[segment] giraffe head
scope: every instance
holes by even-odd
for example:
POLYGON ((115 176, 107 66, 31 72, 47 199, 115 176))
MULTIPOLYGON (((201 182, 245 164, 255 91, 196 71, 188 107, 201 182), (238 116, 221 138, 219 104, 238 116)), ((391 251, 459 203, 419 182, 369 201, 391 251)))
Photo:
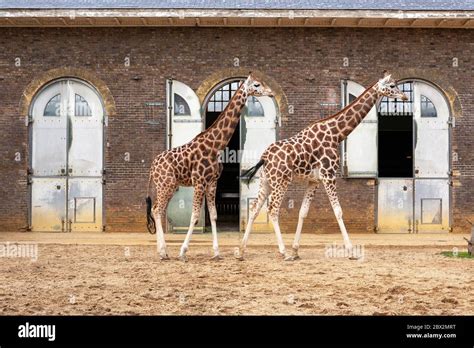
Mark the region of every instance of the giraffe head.
POLYGON ((245 81, 244 83, 246 87, 247 92, 249 96, 255 96, 257 97, 262 96, 266 96, 273 97, 273 93, 271 89, 263 82, 256 77, 251 73, 250 73, 248 77, 245 81))
POLYGON ((379 80, 375 86, 379 96, 384 96, 390 98, 398 98, 404 101, 409 100, 405 93, 402 92, 398 87, 396 82, 387 71, 384 71, 384 77, 379 80))

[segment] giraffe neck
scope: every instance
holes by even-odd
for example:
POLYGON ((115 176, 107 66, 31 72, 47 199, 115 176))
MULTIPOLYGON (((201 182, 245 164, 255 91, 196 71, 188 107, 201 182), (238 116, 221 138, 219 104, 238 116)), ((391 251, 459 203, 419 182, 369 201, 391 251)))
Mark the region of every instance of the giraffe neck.
POLYGON ((336 121, 333 132, 338 136, 338 141, 340 142, 347 138, 347 137, 362 121, 376 103, 378 99, 378 92, 376 88, 376 83, 363 92, 360 96, 338 113, 330 118, 336 121))
POLYGON ((246 80, 240 86, 231 99, 226 107, 210 127, 204 132, 207 139, 213 141, 213 149, 220 151, 225 149, 229 142, 237 126, 238 126, 242 109, 246 103, 248 97, 246 80))

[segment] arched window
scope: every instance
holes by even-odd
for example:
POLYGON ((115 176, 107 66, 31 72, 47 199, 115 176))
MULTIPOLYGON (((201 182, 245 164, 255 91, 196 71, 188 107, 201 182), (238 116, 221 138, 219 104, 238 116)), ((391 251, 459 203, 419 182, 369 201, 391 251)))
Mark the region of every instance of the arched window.
MULTIPOLYGON (((238 80, 225 84, 218 89, 217 89, 209 100, 207 107, 207 111, 212 112, 222 112, 232 98, 234 94, 238 89, 240 85, 243 80, 238 80)), ((246 106, 246 110, 243 110, 243 114, 247 116, 254 117, 264 117, 264 112, 263 108, 261 104, 256 97, 250 96, 247 100, 246 106)))
POLYGON ((255 117, 264 117, 264 112, 263 108, 261 104, 256 97, 252 96, 248 98, 246 106, 247 108, 246 116, 255 117))
POLYGON ((81 95, 77 94, 75 94, 75 116, 92 116, 92 111, 87 101, 81 95))
POLYGON ((431 100, 427 97, 423 95, 421 95, 420 102, 420 116, 423 117, 437 117, 437 113, 436 108, 431 100))
POLYGON ((190 108, 188 104, 184 98, 179 95, 180 94, 175 93, 174 96, 174 115, 179 116, 190 116, 191 114, 190 108))
POLYGON ((57 94, 49 100, 45 107, 43 114, 43 116, 48 116, 46 117, 55 116, 60 116, 61 94, 57 94))
POLYGON ((379 110, 379 115, 384 116, 413 116, 413 82, 410 81, 399 84, 398 87, 408 98, 407 102, 400 99, 394 99, 383 97, 380 103, 379 110))

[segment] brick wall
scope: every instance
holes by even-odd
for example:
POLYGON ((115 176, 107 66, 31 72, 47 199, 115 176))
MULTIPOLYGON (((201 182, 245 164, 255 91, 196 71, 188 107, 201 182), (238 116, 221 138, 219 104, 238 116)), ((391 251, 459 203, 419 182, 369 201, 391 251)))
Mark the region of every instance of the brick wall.
MULTIPOLYGON (((466 216, 474 220, 474 159, 472 134, 474 105, 472 98, 474 31, 465 30, 397 29, 360 29, 290 28, 284 29, 208 28, 51 28, 1 28, 0 36, 0 167, 0 230, 17 230, 27 225, 27 195, 26 172, 28 160, 28 132, 19 113, 19 103, 23 92, 30 82, 48 70, 60 67, 85 68, 105 82, 114 97, 117 112, 107 127, 105 207, 107 228, 111 231, 144 231, 144 204, 149 168, 153 155, 165 148, 165 109, 158 109, 160 124, 153 126, 146 123, 144 101, 165 101, 165 79, 171 76, 197 89, 206 78, 218 70, 232 68, 235 56, 239 58, 240 66, 261 71, 275 80, 286 95, 288 103, 294 106, 294 114, 288 115, 287 110, 282 110, 284 117, 279 138, 291 136, 306 124, 320 117, 320 103, 340 102, 340 80, 346 77, 365 85, 379 78, 383 69, 389 69, 399 78, 417 78, 417 72, 436 77, 435 83, 451 86, 461 102, 462 112, 454 129, 452 142, 459 159, 452 166, 460 171, 460 186, 453 189, 453 210, 455 231, 467 231, 466 216), (458 57, 460 67, 452 68, 452 57, 458 57), (15 152, 21 152, 21 162, 14 162, 15 152), (349 67, 343 67, 343 57, 349 58, 349 67), (130 162, 124 161, 124 152, 130 152, 130 162), (21 67, 15 67, 15 58, 21 58, 21 67), (130 67, 124 66, 125 57, 130 57, 130 67)), ((349 232, 373 231, 376 189, 365 179, 338 180, 341 203, 349 232)), ((314 201, 304 231, 331 232, 339 231, 328 200, 321 189, 314 201)), ((281 219, 284 233, 294 231, 304 189, 302 184, 293 184, 285 200, 281 219), (288 208, 292 198, 296 208, 288 208)))

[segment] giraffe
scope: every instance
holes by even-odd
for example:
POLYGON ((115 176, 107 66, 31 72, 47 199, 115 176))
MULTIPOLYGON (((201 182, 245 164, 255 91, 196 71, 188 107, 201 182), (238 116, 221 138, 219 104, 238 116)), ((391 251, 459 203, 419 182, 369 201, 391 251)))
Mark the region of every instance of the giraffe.
POLYGON ((217 183, 223 168, 219 160, 219 153, 226 148, 239 122, 241 112, 249 96, 273 96, 271 89, 262 81, 250 73, 246 80, 242 82, 226 107, 211 126, 186 144, 171 149, 158 154, 152 163, 149 176, 147 202, 147 227, 150 233, 156 233, 158 252, 162 260, 169 259, 162 224, 165 220, 167 205, 179 186, 192 186, 194 190, 193 205, 190 225, 180 250, 179 257, 183 262, 187 260, 186 254, 194 227, 198 220, 205 195, 210 217, 213 240, 213 247, 214 255, 211 259, 220 259, 216 228, 217 212, 215 202, 215 198, 217 183), (156 198, 153 206, 150 194, 150 188, 152 181, 156 190, 156 198))
POLYGON ((236 252, 236 258, 243 260, 246 247, 253 223, 265 201, 269 196, 269 204, 268 211, 276 236, 280 254, 288 261, 299 259, 298 252, 300 238, 304 220, 307 216, 311 202, 320 183, 322 182, 341 231, 346 249, 352 250, 352 245, 343 221, 341 208, 336 191, 336 173, 339 167, 339 145, 355 128, 363 119, 382 96, 407 100, 407 96, 399 90, 396 83, 385 70, 384 76, 368 88, 350 104, 334 115, 314 122, 292 137, 272 143, 264 152, 259 162, 243 174, 249 182, 259 169, 263 166, 260 182, 258 197, 252 204, 246 229, 240 247, 236 252), (290 183, 294 178, 302 178, 307 180, 308 184, 299 213, 298 223, 292 248, 292 253, 287 256, 278 221, 280 208, 284 196, 290 183))

